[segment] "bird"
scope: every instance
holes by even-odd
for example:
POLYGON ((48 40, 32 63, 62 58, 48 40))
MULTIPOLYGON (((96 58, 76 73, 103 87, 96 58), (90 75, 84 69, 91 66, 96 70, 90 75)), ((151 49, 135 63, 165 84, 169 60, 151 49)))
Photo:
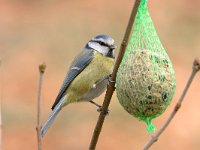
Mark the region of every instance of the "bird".
POLYGON ((44 124, 41 129, 41 136, 44 136, 56 117, 63 107, 71 103, 80 102, 89 102, 95 105, 101 109, 101 105, 97 104, 93 100, 104 92, 109 81, 109 77, 112 72, 115 60, 115 50, 116 48, 114 39, 109 35, 105 34, 101 34, 94 37, 86 44, 82 50, 74 59, 71 64, 62 84, 54 103, 52 107, 52 111, 44 124))

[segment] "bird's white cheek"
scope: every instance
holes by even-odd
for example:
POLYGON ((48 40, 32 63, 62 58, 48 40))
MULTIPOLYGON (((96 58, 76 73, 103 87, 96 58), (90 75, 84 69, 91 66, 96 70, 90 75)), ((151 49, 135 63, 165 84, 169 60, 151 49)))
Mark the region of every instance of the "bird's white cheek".
POLYGON ((99 52, 103 54, 104 56, 108 54, 109 48, 105 47, 106 46, 101 46, 99 52))
POLYGON ((99 45, 98 43, 90 42, 88 43, 89 47, 90 47, 99 52, 103 54, 103 55, 107 55, 107 54, 109 50, 107 47, 99 45))
POLYGON ((100 45, 96 43, 92 42, 89 42, 88 44, 90 48, 92 48, 96 50, 100 50, 100 45))

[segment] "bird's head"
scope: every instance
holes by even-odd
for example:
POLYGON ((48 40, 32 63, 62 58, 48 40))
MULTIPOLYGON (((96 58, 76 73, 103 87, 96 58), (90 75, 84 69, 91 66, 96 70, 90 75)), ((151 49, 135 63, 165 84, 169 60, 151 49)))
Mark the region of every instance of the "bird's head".
POLYGON ((93 49, 97 51, 103 55, 104 56, 108 57, 115 58, 115 50, 116 48, 114 40, 111 36, 104 34, 100 34, 102 35, 98 35, 94 37, 89 41, 85 47, 87 49, 93 49))

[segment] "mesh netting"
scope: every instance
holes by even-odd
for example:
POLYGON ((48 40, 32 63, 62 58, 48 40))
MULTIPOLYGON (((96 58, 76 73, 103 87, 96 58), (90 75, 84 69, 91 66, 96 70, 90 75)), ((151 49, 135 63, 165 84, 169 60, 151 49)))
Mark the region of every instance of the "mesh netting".
POLYGON ((174 94, 176 86, 176 82, 175 73, 171 62, 166 52, 161 43, 153 25, 153 23, 149 14, 147 6, 147 0, 141 0, 136 17, 134 25, 134 29, 131 36, 126 50, 118 71, 116 81, 116 86, 117 96, 121 105, 122 105, 127 112, 141 120, 146 122, 148 126, 147 131, 150 132, 154 131, 155 129, 151 122, 152 119, 162 114, 170 103, 174 94))

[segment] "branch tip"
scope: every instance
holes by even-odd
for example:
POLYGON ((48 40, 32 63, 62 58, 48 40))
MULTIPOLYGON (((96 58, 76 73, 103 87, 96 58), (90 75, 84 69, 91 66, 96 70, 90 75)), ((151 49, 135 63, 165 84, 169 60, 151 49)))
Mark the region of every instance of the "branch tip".
POLYGON ((44 73, 46 68, 46 63, 44 61, 43 63, 39 65, 39 69, 40 73, 44 73))
POLYGON ((193 64, 193 68, 196 72, 200 70, 200 58, 195 58, 193 64))

